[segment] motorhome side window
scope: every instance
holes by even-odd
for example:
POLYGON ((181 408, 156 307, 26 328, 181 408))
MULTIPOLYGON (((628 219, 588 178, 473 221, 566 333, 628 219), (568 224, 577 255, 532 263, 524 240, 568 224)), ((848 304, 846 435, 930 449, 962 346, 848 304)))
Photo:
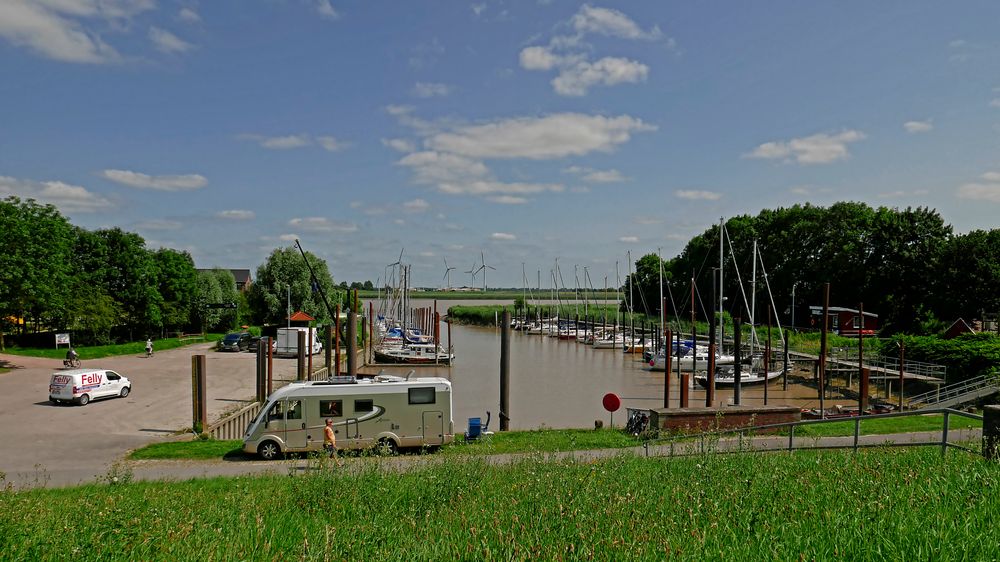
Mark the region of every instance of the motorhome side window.
POLYGON ((342 400, 320 400, 320 407, 321 417, 340 417, 343 411, 342 404, 342 400))
POLYGON ((355 413, 373 412, 373 400, 369 399, 364 400, 355 400, 354 405, 354 409, 355 413))
POLYGON ((412 388, 408 389, 409 404, 435 404, 435 389, 432 387, 420 387, 418 388, 412 388))
POLYGON ((291 420, 297 420, 302 419, 302 405, 301 401, 297 400, 295 401, 289 401, 286 414, 286 419, 291 420))
POLYGON ((267 418, 268 421, 278 420, 282 420, 284 418, 282 406, 282 402, 275 402, 270 410, 269 410, 267 418))

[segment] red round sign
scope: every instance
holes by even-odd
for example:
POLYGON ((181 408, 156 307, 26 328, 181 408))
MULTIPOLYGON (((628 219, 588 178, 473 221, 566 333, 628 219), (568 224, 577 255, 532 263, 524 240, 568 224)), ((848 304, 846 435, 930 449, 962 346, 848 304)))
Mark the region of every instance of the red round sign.
POLYGON ((602 402, 603 406, 607 411, 611 412, 615 412, 620 408, 621 404, 621 400, 616 394, 612 393, 607 393, 603 398, 602 402))

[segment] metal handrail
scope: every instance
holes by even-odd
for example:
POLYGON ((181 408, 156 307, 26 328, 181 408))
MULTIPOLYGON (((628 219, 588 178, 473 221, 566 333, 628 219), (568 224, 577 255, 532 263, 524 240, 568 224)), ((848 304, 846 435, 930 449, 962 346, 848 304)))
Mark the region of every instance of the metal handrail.
MULTIPOLYGON (((806 420, 698 433, 646 441, 643 445, 646 457, 650 456, 650 445, 669 444, 670 449, 669 456, 676 456, 675 446, 680 440, 700 443, 700 450, 689 454, 703 454, 711 452, 705 445, 708 438, 720 439, 724 436, 735 434, 738 438, 738 448, 735 452, 744 452, 743 441, 745 434, 765 430, 789 428, 788 445, 780 450, 841 449, 853 449, 888 446, 939 446, 944 455, 949 447, 974 453, 978 451, 948 441, 949 416, 953 415, 983 421, 983 416, 949 408, 938 408, 915 411, 894 413, 813 420, 806 420), (940 441, 919 442, 866 444, 860 443, 860 425, 862 420, 884 419, 928 414, 943 414, 942 437, 940 441), (795 428, 814 424, 833 423, 843 423, 853 421, 854 425, 853 439, 850 445, 795 446, 795 428)), ((809 440, 817 439, 810 435, 809 440)))
POLYGON ((922 403, 931 404, 959 396, 963 394, 989 386, 998 386, 997 376, 991 374, 989 375, 983 375, 962 381, 943 387, 938 390, 934 390, 909 398, 908 403, 912 405, 922 403))

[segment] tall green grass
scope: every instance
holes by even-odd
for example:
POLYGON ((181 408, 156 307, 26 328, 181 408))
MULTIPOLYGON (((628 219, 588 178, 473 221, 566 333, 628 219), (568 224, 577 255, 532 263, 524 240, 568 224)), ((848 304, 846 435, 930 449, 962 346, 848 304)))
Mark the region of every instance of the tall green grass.
POLYGON ((996 516, 1000 511, 1000 465, 959 452, 942 457, 936 449, 904 450, 882 449, 859 452, 813 452, 708 456, 668 459, 622 457, 596 462, 556 461, 540 456, 508 465, 440 457, 401 473, 393 462, 383 465, 348 461, 346 471, 317 464, 300 476, 222 478, 175 483, 131 482, 121 473, 116 484, 66 489, 0 493, 0 551, 7 560, 43 560, 77 558, 138 560, 218 559, 391 560, 593 559, 764 560, 988 560, 997 558, 996 516))

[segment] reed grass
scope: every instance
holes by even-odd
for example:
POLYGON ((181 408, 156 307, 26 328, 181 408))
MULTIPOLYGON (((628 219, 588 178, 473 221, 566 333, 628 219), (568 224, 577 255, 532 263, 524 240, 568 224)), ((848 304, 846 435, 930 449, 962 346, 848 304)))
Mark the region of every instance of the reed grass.
POLYGON ((877 449, 854 453, 834 451, 644 459, 626 455, 595 462, 550 459, 542 455, 502 466, 475 459, 444 458, 401 472, 391 465, 348 463, 348 470, 331 469, 320 460, 302 475, 205 479, 182 482, 130 482, 127 477, 77 488, 0 492, 0 551, 7 560, 99 559, 116 560, 242 559, 363 560, 621 559, 732 560, 988 560, 997 557, 995 519, 1000 510, 1000 465, 961 452, 944 456, 932 449, 877 449))

